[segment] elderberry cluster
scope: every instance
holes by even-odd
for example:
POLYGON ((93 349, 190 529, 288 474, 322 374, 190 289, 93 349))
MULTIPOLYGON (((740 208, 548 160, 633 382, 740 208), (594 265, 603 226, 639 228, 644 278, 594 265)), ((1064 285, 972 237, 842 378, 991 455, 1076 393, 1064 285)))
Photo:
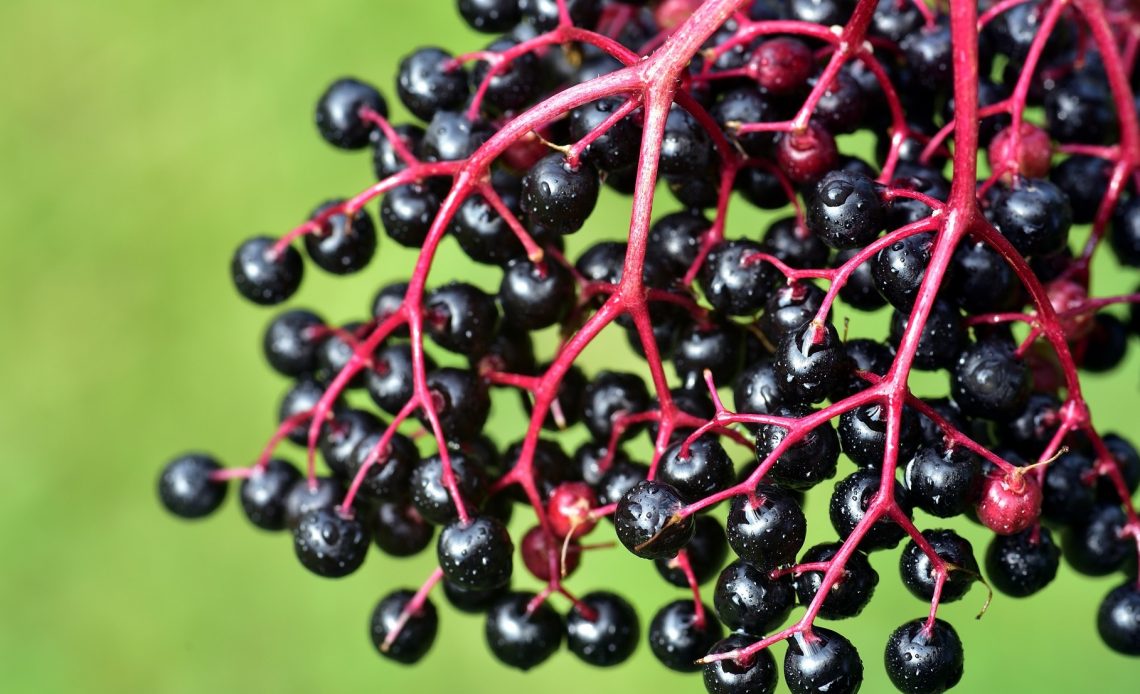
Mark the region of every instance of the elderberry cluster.
POLYGON ((379 654, 405 664, 424 658, 438 633, 437 586, 455 610, 484 614, 487 647, 505 665, 529 670, 566 645, 581 661, 606 668, 627 660, 644 637, 663 666, 702 675, 712 694, 774 692, 781 674, 770 646, 785 640, 782 676, 791 692, 856 692, 864 678, 862 656, 830 622, 858 617, 881 580, 867 555, 899 548, 900 580, 925 607, 885 638, 883 663, 898 690, 915 694, 946 691, 963 677, 964 647, 952 625, 934 616, 939 604, 963 599, 978 581, 1009 597, 1030 597, 1054 580, 1063 558, 1078 573, 1124 579, 1101 603, 1096 625, 1108 647, 1140 656, 1139 525, 1132 499, 1140 483, 1140 454, 1125 437, 1095 430, 1076 373, 1115 370, 1140 326, 1138 296, 1090 297, 1090 260, 1105 238, 1122 265, 1140 268, 1140 146, 1132 64, 1140 17, 1123 2, 1035 0, 935 7, 907 0, 458 0, 466 24, 494 37, 483 50, 459 56, 439 47, 418 48, 400 61, 389 96, 358 78, 337 79, 316 100, 316 128, 329 145, 368 154, 377 183, 355 197, 321 202, 304 224, 282 237, 254 236, 239 245, 230 266, 237 292, 256 305, 281 305, 298 290, 308 266, 339 276, 362 272, 387 243, 421 250, 407 281, 382 286, 359 320, 337 326, 310 309, 290 308, 273 317, 264 333, 264 359, 291 383, 277 407, 281 425, 253 466, 227 469, 207 453, 183 454, 164 467, 157 490, 167 510, 188 519, 217 511, 234 479, 244 515, 259 529, 290 532, 298 561, 327 579, 351 575, 373 550, 403 558, 434 547, 439 565, 421 589, 396 589, 376 604, 369 630, 379 654), (630 600, 609 591, 575 596, 565 584, 611 527, 621 545, 692 596, 659 607, 645 623, 630 600), (643 364, 588 373, 575 363, 584 346, 610 325, 622 330, 643 364), (633 220, 622 241, 580 235, 602 194, 632 195, 633 220), (471 262, 501 269, 497 287, 429 275, 436 248, 454 241, 471 262), (879 338, 849 338, 832 314, 836 304, 890 318, 879 338), (806 495, 827 502, 834 539, 807 547, 806 495), (961 515, 994 531, 982 555, 945 522, 961 515), (515 431, 488 431, 491 409, 521 406, 530 424, 515 431), (911 370, 942 373, 947 383, 941 395, 917 397, 908 387, 911 370), (772 211, 765 229, 737 228, 729 204, 772 211), (276 452, 287 439, 303 448, 308 472, 276 452), (393 94, 415 121, 393 125, 387 117, 393 94), (674 198, 680 211, 653 214, 654 192, 674 198), (513 571, 516 549, 538 592, 513 571), (524 516, 535 521, 519 535, 508 528, 524 516))

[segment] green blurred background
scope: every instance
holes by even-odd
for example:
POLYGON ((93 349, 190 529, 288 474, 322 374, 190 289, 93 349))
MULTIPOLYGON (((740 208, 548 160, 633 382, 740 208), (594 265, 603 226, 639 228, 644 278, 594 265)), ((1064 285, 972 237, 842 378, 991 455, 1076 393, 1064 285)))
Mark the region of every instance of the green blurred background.
MULTIPOLYGON (((284 3, 208 0, 186 3, 149 0, 7 0, 0 4, 0 70, 6 84, 0 112, 4 253, 0 254, 0 301, 4 319, 0 351, 0 456, 5 472, 0 517, 0 691, 17 692, 394 691, 403 686, 428 691, 496 692, 701 691, 700 679, 667 673, 643 647, 629 664, 611 671, 588 670, 565 651, 529 675, 508 671, 490 662, 479 620, 445 610, 437 647, 418 668, 398 667, 373 654, 364 628, 374 600, 394 587, 416 585, 431 570, 427 558, 396 562, 374 554, 359 573, 340 582, 316 579, 296 565, 287 537, 259 533, 243 522, 233 500, 211 521, 180 523, 161 512, 154 498, 155 473, 169 456, 187 448, 208 448, 233 465, 248 464, 271 429, 283 384, 259 360, 259 335, 270 314, 237 300, 226 275, 228 256, 239 239, 256 232, 282 233, 324 198, 356 191, 371 181, 367 156, 346 156, 322 144, 311 123, 312 102, 331 78, 347 73, 374 80, 390 93, 397 58, 423 42, 475 49, 486 41, 465 30, 448 0, 284 3)), ((1049 592, 1026 603, 998 596, 985 620, 972 619, 985 597, 980 588, 942 612, 963 633, 968 655, 962 691, 1136 691, 1140 668, 1100 646, 1092 623, 1096 605, 1116 579, 1087 580, 1065 571, 1049 592)), ((877 596, 862 617, 839 627, 857 643, 867 664, 866 692, 888 691, 879 655, 889 630, 927 609, 898 586, 895 552, 873 557, 882 578, 877 596)), ((368 272, 336 283, 312 270, 298 300, 339 321, 364 315, 372 293, 386 279, 406 271, 410 256, 387 245, 368 272)), ((649 564, 613 550, 590 556, 571 584, 580 591, 605 586, 632 593, 644 617, 683 592, 664 586, 649 564)), ((1136 435, 1137 358, 1115 376, 1089 379, 1095 413, 1103 425, 1136 435)), ((621 235, 625 202, 610 197, 589 230, 574 240, 621 235)), ((458 274, 493 283, 494 273, 468 270, 451 247, 442 256, 436 279, 458 274)), ((518 410, 510 406, 496 416, 491 433, 504 443, 518 436, 518 410)), ((586 354, 586 366, 612 365, 620 335, 586 354)), ((765 227, 758 216, 736 214, 732 232, 755 236, 765 227)), ((818 542, 830 532, 817 494, 808 504, 818 542)), ((1104 265, 1102 292, 1134 283, 1104 265)), ((853 333, 874 333, 883 322, 856 315, 853 333)), ((983 534, 969 529, 981 555, 983 534)))

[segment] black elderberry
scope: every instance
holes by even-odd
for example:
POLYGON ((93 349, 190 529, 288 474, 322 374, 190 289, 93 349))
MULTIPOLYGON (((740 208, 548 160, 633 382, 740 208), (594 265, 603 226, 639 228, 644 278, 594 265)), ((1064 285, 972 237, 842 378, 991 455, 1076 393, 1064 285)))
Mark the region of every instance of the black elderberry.
MULTIPOLYGON (((949 572, 942 588, 941 602, 953 602, 963 597, 975 581, 980 578, 980 572, 971 543, 951 530, 926 530, 921 533, 934 551, 948 566, 949 572)), ((900 572, 904 585, 919 599, 930 601, 934 598, 937 576, 931 560, 913 540, 907 543, 900 557, 900 572)))
POLYGON ((990 203, 989 216, 998 229, 1022 255, 1029 256, 1047 255, 1058 251, 1066 246, 1072 221, 1072 213, 1068 199, 1059 188, 1047 180, 1035 179, 1019 179, 1007 188, 996 188, 990 203))
POLYGON ((330 85, 319 99, 316 108, 315 118, 318 129, 322 137, 333 146, 343 149, 360 149, 368 145, 374 124, 362 117, 361 112, 364 107, 382 116, 387 116, 387 104, 379 92, 371 85, 352 78, 341 78, 330 85))
POLYGON ((783 565, 793 563, 806 538, 806 518, 797 501, 787 492, 773 485, 760 484, 753 493, 734 497, 731 503, 726 523, 729 544, 740 558, 762 569, 773 569, 783 565))
POLYGON ((795 604, 796 596, 791 576, 786 574, 774 578, 770 572, 759 569, 743 560, 738 560, 726 566, 720 574, 713 593, 717 613, 723 623, 731 630, 752 634, 764 634, 772 631, 782 624, 790 614, 795 604))
MULTIPOLYGON (((695 520, 693 537, 685 547, 689 565, 698 584, 704 584, 719 574, 727 555, 728 547, 724 529, 718 520, 708 515, 701 515, 695 520)), ((677 565, 673 558, 657 558, 654 563, 659 574, 670 584, 684 588, 689 587, 688 577, 677 565)))
POLYGON ((441 200, 430 186, 419 183, 412 183, 393 188, 385 196, 380 206, 380 219, 385 231, 392 240, 405 247, 416 248, 422 246, 441 205, 441 200))
POLYGON ((401 501, 380 501, 374 505, 368 513, 373 540, 377 547, 386 554, 396 557, 408 557, 421 553, 430 543, 435 529, 415 509, 411 504, 401 501))
POLYGON ((1107 160, 1096 157, 1081 155, 1069 156, 1051 170, 1049 178, 1068 198, 1071 206, 1073 224, 1088 224, 1093 221, 1103 199, 1110 180, 1112 169, 1111 163, 1107 160))
POLYGON ((1134 580, 1130 580, 1111 591, 1100 605, 1097 620, 1098 631, 1103 641, 1112 649, 1122 654, 1135 656, 1140 654, 1140 592, 1134 580))
POLYGON ((367 410, 349 409, 337 414, 334 419, 325 422, 321 428, 318 443, 323 458, 331 471, 340 477, 349 477, 350 459, 360 442, 370 435, 382 433, 384 425, 377 417, 367 410))
POLYGON ((577 604, 572 608, 566 618, 567 643, 569 650, 586 663, 598 667, 611 667, 626 661, 634 652, 640 637, 640 625, 634 608, 623 598, 615 594, 603 591, 597 591, 582 596, 579 603, 593 612, 589 617, 577 604))
POLYGON ((194 519, 206 516, 215 511, 225 499, 228 485, 223 481, 211 480, 211 474, 223 470, 221 464, 210 455, 199 453, 189 453, 176 458, 169 462, 160 475, 158 482, 158 494, 161 502, 170 513, 186 519, 194 519))
POLYGON ((267 327, 263 337, 263 351, 267 361, 277 372, 285 376, 298 377, 311 373, 316 369, 316 346, 323 337, 324 320, 313 312, 301 309, 293 309, 278 315, 267 327))
POLYGON ((1113 117, 1109 92, 1101 81, 1090 75, 1077 73, 1046 92, 1044 103, 1045 120, 1048 131, 1056 140, 1068 143, 1101 144, 1112 129, 1113 117))
POLYGON ((731 136, 742 151, 750 157, 764 157, 770 155, 774 138, 772 133, 750 133, 738 134, 730 124, 757 123, 778 120, 778 113, 771 97, 757 86, 743 86, 724 92, 709 113, 727 134, 731 136))
MULTIPOLYGON (((752 655, 747 661, 739 663, 732 659, 710 662, 704 666, 703 679, 707 691, 711 694, 769 694, 776 691, 778 679, 778 669, 774 657, 769 650, 764 650, 752 655)), ((710 654, 724 653, 747 647, 754 643, 754 639, 744 634, 732 634, 713 645, 710 650, 710 654)))
POLYGON ((765 232, 762 242, 763 250, 794 268, 815 268, 827 266, 830 250, 820 237, 805 225, 798 223, 795 217, 787 217, 773 222, 765 232))
MULTIPOLYGON (((485 61, 477 61, 471 75, 472 84, 477 87, 485 82, 486 86, 483 96, 485 105, 492 106, 495 111, 502 112, 514 111, 525 106, 533 100, 539 87, 537 72, 540 68, 539 59, 532 53, 525 53, 516 57, 505 66, 500 68, 491 76, 490 65, 485 61)), ((509 37, 503 37, 491 43, 485 50, 489 52, 501 53, 511 49, 518 45, 517 41, 509 37)))
POLYGON ((906 694, 933 694, 953 688, 962 678, 964 658, 961 640, 950 624, 937 618, 928 629, 924 619, 917 619, 904 624, 893 632, 888 640, 885 653, 886 672, 895 687, 906 694))
POLYGON ((714 381, 720 383, 732 381, 740 369, 743 353, 743 332, 733 323, 727 322, 720 325, 705 325, 690 323, 676 335, 672 353, 672 359, 678 378, 684 388, 692 389, 703 387, 703 374, 706 370, 710 372, 714 381))
MULTIPOLYGON (((839 291, 840 298, 851 308, 864 311, 872 311, 887 305, 886 301, 878 290, 872 269, 873 259, 860 263, 849 276, 839 291)), ((858 248, 845 251, 841 251, 836 255, 833 263, 833 267, 840 267, 846 263, 859 252, 858 248)))
MULTIPOLYGON (((374 353, 372 360, 372 368, 365 373, 365 383, 368 391, 374 402, 384 411, 394 415, 402 409, 413 395, 413 364, 412 349, 410 343, 391 343, 382 347, 374 353)), ((434 362, 425 355, 425 368, 430 371, 434 369, 434 362)))
POLYGON ((420 120, 429 121, 437 111, 460 108, 468 96, 468 77, 461 67, 454 67, 447 65, 452 59, 451 54, 441 48, 425 47, 416 50, 400 62, 397 75, 397 92, 402 103, 420 120))
POLYGON ((948 280, 951 294, 963 310, 970 314, 984 314, 1014 309, 1021 296, 1020 283, 1009 264, 993 249, 986 243, 967 239, 955 251, 948 280))
POLYGON ((695 662, 706 655, 710 649, 723 635, 723 629, 708 606, 703 606, 703 622, 699 617, 693 599, 683 599, 667 604, 656 613, 649 626, 648 635, 650 649, 656 658, 668 668, 680 672, 696 672, 702 668, 695 662))
MULTIPOLYGON (((949 367, 954 364, 967 339, 966 330, 960 313, 957 308, 947 301, 939 299, 934 302, 926 321, 922 326, 918 347, 915 353, 914 364, 915 369, 931 371, 949 367)), ((890 341, 897 348, 908 325, 910 318, 908 314, 897 311, 893 314, 890 329, 890 341)))
POLYGON ((664 263, 673 274, 679 276, 686 272, 699 256, 701 236, 711 227, 711 222, 698 211, 682 211, 668 214, 655 221, 649 231, 648 246, 654 249, 654 254, 664 263))
MULTIPOLYGON (((874 499, 880 490, 881 471, 863 467, 836 484, 830 503, 829 513, 832 524, 841 539, 846 539, 865 517, 874 499)), ((861 540, 859 546, 864 551, 895 547, 905 537, 905 531, 892 520, 886 517, 882 517, 873 523, 861 540)), ((895 481, 894 486, 894 501, 905 511, 909 511, 909 500, 903 488, 895 481)))
POLYGON ((674 105, 669 111, 660 147, 660 169, 663 174, 691 176, 705 174, 715 158, 715 151, 706 131, 688 112, 674 105))
MULTIPOLYGON (((280 404, 278 412, 278 421, 283 422, 289 418, 307 413, 317 406, 325 392, 325 387, 310 377, 304 377, 299 380, 285 393, 280 404)), ((310 420, 306 419, 286 432, 289 440, 299 445, 307 445, 310 420)), ((343 402, 339 397, 333 404, 331 410, 334 414, 343 410, 343 402)))
POLYGON ((754 313, 764 306, 771 288, 777 281, 779 274, 774 266, 757 258, 755 254, 763 251, 760 246, 750 241, 741 239, 721 242, 715 245, 706 258, 699 276, 700 285, 706 299, 715 310, 732 316, 746 316, 754 313))
POLYGON ((584 162, 573 168, 560 153, 554 153, 538 161, 523 178, 520 205, 529 222, 540 226, 553 233, 568 234, 578 231, 592 212, 597 202, 599 187, 598 174, 591 164, 584 162))
POLYGON ((256 304, 263 305, 278 304, 293 296, 302 281, 304 265, 299 252, 291 246, 286 246, 279 254, 273 250, 277 240, 267 236, 257 236, 244 241, 235 251, 231 264, 231 275, 236 288, 243 297, 256 304))
POLYGON ((818 286, 803 281, 778 287, 771 295, 765 305, 764 312, 757 321, 756 325, 771 343, 778 345, 785 336, 815 319, 823 301, 824 293, 818 286))
POLYGON ((1048 393, 1032 393, 1020 413, 999 424, 1001 441, 1026 456, 1031 457, 1039 456, 1045 450, 1060 420, 1060 412, 1061 404, 1057 397, 1048 393))
POLYGON ((1015 354, 1016 346, 1010 341, 998 339, 984 339, 969 347, 961 354, 951 374, 951 394, 961 411, 968 416, 996 419, 1005 419, 1020 411, 1027 402, 1032 383, 1032 377, 1024 360, 1015 354))
POLYGON ((909 311, 913 305, 923 281, 934 248, 934 235, 930 233, 922 233, 909 236, 893 243, 880 251, 875 257, 871 265, 871 271, 879 291, 890 304, 900 311, 909 311))
POLYGON ((1093 325, 1086 342, 1081 368, 1094 373, 1106 373, 1120 365, 1126 355, 1128 347, 1128 328, 1118 317, 1107 313, 1098 313, 1093 320, 1093 325))
POLYGON ((742 371, 735 381, 733 390, 735 409, 741 413, 774 414, 782 405, 783 399, 771 359, 761 358, 742 371))
MULTIPOLYGON (((407 168, 410 163, 401 156, 391 139, 385 135, 377 134, 373 139, 372 162, 373 170, 377 180, 381 181, 407 168)), ((425 132, 420 126, 412 124, 401 124, 393 127, 394 131, 406 150, 414 156, 418 156, 425 132)))
POLYGON ((525 671, 539 665, 555 653, 561 644, 564 630, 563 619, 545 601, 532 611, 528 611, 528 606, 535 597, 534 593, 512 592, 498 599, 488 610, 485 625, 485 639, 494 657, 505 665, 525 671))
POLYGON ((560 322, 570 310, 575 298, 575 284, 568 270, 558 262, 546 261, 535 263, 523 258, 510 263, 504 273, 498 296, 505 318, 515 325, 528 330, 537 330, 560 322))
POLYGON ((458 9, 462 17, 471 28, 484 33, 501 33, 509 30, 521 21, 521 13, 517 0, 458 0, 458 9))
POLYGON ((375 607, 370 622, 370 633, 373 644, 382 656, 404 664, 412 664, 423 658, 433 645, 438 629, 438 617, 436 609, 430 599, 425 599, 405 620, 401 619, 403 612, 409 608, 416 594, 409 590, 397 590, 384 597, 375 607), (398 634, 393 639, 392 634, 398 630, 398 634))
POLYGON ((649 469, 647 465, 626 460, 616 459, 612 465, 603 475, 597 486, 598 502, 605 505, 619 503, 626 493, 642 482, 646 481, 649 469))
MULTIPOLYGON (((798 441, 785 449, 768 470, 764 479, 791 489, 807 490, 834 476, 837 468, 839 453, 839 439, 831 422, 822 422, 807 433, 798 441)), ((757 426, 756 446, 757 460, 764 462, 788 435, 788 429, 772 424, 757 426)), ((802 417, 812 412, 808 410, 780 407, 770 413, 780 416, 791 417, 802 417)))
MULTIPOLYGON (((860 614, 873 595, 879 577, 863 552, 855 551, 847 559, 842 572, 836 582, 832 584, 820 607, 819 616, 828 619, 841 619, 854 617, 860 614)), ((801 604, 810 605, 818 594, 823 582, 825 571, 811 570, 798 574, 794 579, 795 590, 801 604)), ((841 549, 840 543, 824 543, 808 549, 800 559, 800 564, 831 562, 841 549)))
POLYGON ((287 528, 296 529, 303 518, 311 512, 319 510, 331 510, 342 501, 346 493, 345 489, 339 481, 331 477, 316 477, 311 485, 308 479, 298 479, 289 490, 285 499, 285 517, 287 528))
MULTIPOLYGON (((361 324, 349 322, 317 343, 315 348, 316 360, 316 370, 313 376, 317 381, 326 384, 332 383, 345 368, 349 366, 361 341, 356 337, 361 324)), ((364 371, 357 371, 345 384, 345 389, 355 389, 363 387, 365 380, 364 371)))
POLYGON ((656 481, 642 481, 631 488, 620 498, 614 518, 618 538, 629 551, 642 558, 651 559, 674 556, 694 535, 695 521, 692 515, 683 517, 679 515, 685 504, 677 490, 667 484, 656 481))
MULTIPOLYGON (((646 411, 650 406, 650 397, 644 381, 638 376, 632 373, 611 371, 601 371, 587 386, 583 395, 582 418, 590 432, 596 440, 609 442, 616 420, 623 414, 628 415, 646 411)), ((639 431, 641 427, 632 427, 626 430, 627 435, 639 431)))
MULTIPOLYGON (((457 517, 457 511, 450 493, 443 480, 443 457, 437 454, 424 459, 413 471, 410 479, 411 499, 418 513, 428 521, 440 525, 450 522, 457 517)), ((485 473, 474 459, 457 451, 451 451, 448 456, 457 487, 465 504, 470 505, 481 503, 486 493, 487 483, 485 473)))
MULTIPOLYGON (((583 153, 584 157, 602 171, 612 171, 621 170, 633 166, 637 163, 641 142, 641 133, 632 116, 626 116, 612 125, 609 129, 593 140, 583 153)), ((606 97, 572 110, 570 114, 570 135, 573 140, 578 141, 586 137, 601 126, 621 108, 625 102, 624 98, 614 97, 606 97)))
MULTIPOLYGON (((447 110, 441 110, 431 117, 421 147, 424 160, 430 162, 458 161, 470 157, 493 133, 491 126, 480 119, 471 119, 464 113, 447 110)), ((448 189, 441 186, 436 192, 441 195, 448 189)))
MULTIPOLYGON (((319 231, 307 234, 304 239, 306 251, 315 264, 327 272, 340 275, 355 273, 368 265, 374 255, 377 244, 376 230, 372 219, 363 208, 353 214, 351 220, 345 213, 335 213, 323 222, 319 231)), ((314 220, 318 215, 343 204, 344 200, 331 200, 317 207, 310 216, 314 220)))
POLYGON ((369 545, 368 535, 361 521, 349 517, 332 508, 319 508, 302 515, 293 531, 293 542, 296 555, 303 566, 317 575, 328 578, 339 578, 351 574, 361 566, 366 556, 369 545))
POLYGON ((823 325, 811 322, 786 335, 777 349, 774 364, 774 371, 781 389, 793 402, 809 404, 822 401, 846 377, 850 365, 842 342, 834 326, 830 324, 823 325))
POLYGON ((244 514, 251 523, 260 528, 273 531, 285 529, 286 525, 286 499, 291 489, 301 478, 300 472, 289 462, 279 459, 270 459, 264 468, 256 467, 248 478, 241 482, 239 497, 244 514))
POLYGON ((1050 583, 1055 577, 1060 563, 1061 551, 1054 541, 1051 531, 1047 528, 1033 528, 1011 535, 996 535, 988 546, 985 559, 986 573, 993 587, 1002 593, 1014 597, 1026 597, 1039 591, 1050 583))
POLYGON ((833 248, 843 250, 863 247, 875 239, 884 228, 884 208, 874 182, 867 176, 847 171, 834 171, 824 176, 813 188, 805 204, 806 222, 809 229, 825 243, 833 248))
POLYGON ((829 694, 855 694, 860 688, 863 678, 863 665, 857 650, 851 642, 837 632, 816 625, 808 634, 797 634, 788 640, 783 666, 785 681, 792 694, 808 694, 825 691, 829 694))
POLYGON ((961 514, 970 508, 978 499, 982 483, 982 461, 976 453, 960 446, 950 448, 935 444, 922 446, 907 463, 904 472, 904 480, 911 502, 917 507, 938 517, 947 518, 961 514))
MULTIPOLYGON (((364 474, 359 491, 360 497, 370 501, 393 500, 407 497, 409 490, 409 481, 413 471, 419 462, 419 455, 414 443, 402 434, 396 433, 386 442, 384 447, 364 474)), ((373 454, 382 437, 381 433, 373 432, 361 439, 347 460, 346 477, 354 480, 359 474, 364 464, 373 454)))
POLYGON ((461 282, 451 282, 429 292, 425 298, 424 313, 424 322, 427 332, 437 344, 445 349, 467 356, 478 356, 485 352, 494 336, 499 317, 494 298, 473 285, 461 282))
POLYGON ((682 444, 675 444, 665 451, 659 463, 657 480, 672 486, 686 503, 691 503, 726 489, 732 483, 734 474, 732 461, 716 436, 704 436, 694 441, 686 450, 682 450, 682 444))
POLYGON ((1092 483, 1093 461, 1079 451, 1070 451, 1063 454, 1049 464, 1046 470, 1042 488, 1042 516, 1050 521, 1063 524, 1082 524, 1088 518, 1097 502, 1096 489, 1092 483))
POLYGON ((1098 505, 1081 521, 1066 528, 1061 543, 1065 558, 1076 571, 1089 576, 1101 576, 1110 574, 1120 568, 1134 548, 1122 532, 1128 521, 1125 511, 1116 503, 1098 505))
POLYGON ((486 516, 474 516, 467 521, 455 520, 446 525, 441 531, 437 540, 437 556, 439 564, 445 578, 456 585, 469 590, 488 590, 508 584, 512 574, 514 545, 506 528, 499 520, 486 516))
MULTIPOLYGON (((872 402, 844 412, 840 417, 838 432, 843 451, 857 466, 881 469, 887 449, 887 432, 888 408, 884 403, 872 402)), ((912 455, 920 443, 921 431, 917 415, 908 407, 904 406, 899 423, 897 456, 899 461, 905 461, 912 455)))
MULTIPOLYGON (((553 29, 557 26, 559 17, 558 6, 555 0, 519 0, 520 11, 525 19, 531 23, 536 30, 545 32, 553 29)), ((566 5, 573 25, 580 27, 592 27, 596 25, 600 15, 602 4, 599 0, 567 0, 566 5)))
POLYGON ((885 376, 893 364, 895 353, 889 345, 874 340, 863 338, 855 338, 845 341, 845 348, 850 364, 851 370, 846 380, 834 389, 830 396, 831 401, 837 401, 866 389, 871 384, 857 372, 879 376, 885 376))

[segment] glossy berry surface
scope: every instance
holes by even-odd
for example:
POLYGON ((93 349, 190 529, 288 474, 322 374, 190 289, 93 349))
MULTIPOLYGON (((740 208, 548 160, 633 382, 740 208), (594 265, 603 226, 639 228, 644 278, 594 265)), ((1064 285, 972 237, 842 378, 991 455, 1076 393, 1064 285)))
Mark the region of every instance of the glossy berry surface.
POLYGON ((563 620, 549 605, 543 604, 528 614, 527 606, 535 596, 529 593, 509 593, 494 603, 487 613, 485 625, 485 639, 493 656, 505 665, 525 671, 537 666, 552 656, 561 644, 564 630, 563 620))
POLYGON ((723 635, 723 628, 716 620, 709 606, 702 606, 705 618, 700 619, 692 601, 678 600, 663 607, 654 615, 647 629, 647 635, 651 652, 667 668, 680 672, 695 672, 702 668, 697 663, 723 635))
POLYGON ((513 544, 507 531, 501 522, 491 517, 483 516, 474 519, 467 523, 457 520, 444 527, 440 532, 437 543, 437 554, 444 576, 458 587, 473 590, 487 590, 500 587, 508 583, 512 574, 513 544))
POLYGON ((227 488, 226 483, 213 481, 210 475, 223 468, 220 463, 208 455, 191 453, 175 458, 163 469, 158 482, 158 492, 160 500, 168 511, 180 517, 188 519, 200 518, 209 515, 219 507, 224 500, 227 488))
POLYGON ((859 691, 863 678, 863 663, 855 647, 839 633, 817 626, 809 636, 789 640, 783 663, 784 678, 789 689, 795 694, 805 694, 819 691, 853 693, 859 691))
POLYGON ((410 608, 415 593, 408 590, 397 590, 381 600, 374 609, 370 624, 370 633, 374 645, 382 656, 404 664, 411 664, 420 660, 430 649, 438 632, 438 614, 430 599, 417 607, 405 620, 400 620, 404 612, 410 608))
POLYGON ((886 670, 896 689, 911 694, 928 694, 946 691, 958 684, 963 674, 964 658, 961 640, 951 625, 941 620, 936 620, 928 630, 922 620, 915 620, 901 626, 893 632, 888 640, 885 653, 886 670))
POLYGON ((596 667, 609 667, 621 664, 629 658, 635 650, 641 633, 638 617, 634 609, 624 598, 610 592, 592 592, 581 597, 582 604, 594 613, 589 616, 577 606, 571 609, 566 619, 567 646, 572 653, 585 662, 596 667))
POLYGON ((369 547, 368 535, 359 520, 347 518, 333 509, 324 508, 311 511, 302 516, 293 530, 293 542, 296 555, 303 566, 319 576, 327 578, 341 578, 354 572, 362 565, 369 547))

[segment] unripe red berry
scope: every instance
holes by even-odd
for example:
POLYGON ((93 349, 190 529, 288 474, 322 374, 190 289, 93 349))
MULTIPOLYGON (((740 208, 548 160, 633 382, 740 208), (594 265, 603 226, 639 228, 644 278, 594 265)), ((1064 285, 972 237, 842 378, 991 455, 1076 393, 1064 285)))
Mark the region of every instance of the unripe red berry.
POLYGON ((988 158, 991 169, 996 172, 1015 173, 1028 178, 1046 178, 1049 172, 1052 155, 1052 147, 1049 135, 1043 130, 1029 123, 1022 122, 1020 129, 1020 137, 1015 145, 1014 130, 1012 126, 1005 128, 994 137, 988 149, 988 158))
POLYGON ((1008 474, 995 474, 987 476, 983 483, 982 494, 976 509, 978 518, 984 525, 1000 535, 1011 535, 1027 529, 1037 521, 1040 515, 1042 500, 1042 491, 1036 476, 1018 470, 1008 474))
POLYGON ((565 482, 554 489, 548 502, 547 509, 550 524, 554 532, 560 537, 568 537, 579 538, 587 534, 597 526, 597 518, 590 518, 589 511, 597 506, 596 496, 590 486, 583 482, 565 482))
POLYGON ((551 547, 548 541, 548 536, 539 526, 535 526, 526 533, 520 545, 520 554, 524 564, 529 572, 538 579, 544 581, 549 581, 552 577, 550 573, 550 558, 551 552, 558 553, 562 577, 566 577, 572 574, 580 565, 582 550, 581 545, 576 541, 572 540, 568 543, 563 560, 561 541, 557 546, 551 547))
POLYGON ((749 64, 749 70, 761 87, 774 94, 784 94, 796 91, 804 86, 814 71, 814 57, 810 48, 801 41, 792 38, 778 37, 765 42, 756 49, 749 64))
POLYGON ((777 145, 776 156, 779 166, 793 183, 802 184, 815 182, 837 166, 839 156, 836 143, 832 134, 817 124, 812 123, 802 132, 790 132, 781 137, 777 145))
POLYGON ((1088 290, 1082 284, 1066 279, 1057 279, 1046 285, 1046 291, 1053 309, 1059 314, 1058 318, 1067 338, 1071 341, 1075 341, 1087 337, 1093 326, 1093 320, 1094 312, 1079 312, 1066 316, 1065 313, 1080 308, 1088 298, 1088 290))

